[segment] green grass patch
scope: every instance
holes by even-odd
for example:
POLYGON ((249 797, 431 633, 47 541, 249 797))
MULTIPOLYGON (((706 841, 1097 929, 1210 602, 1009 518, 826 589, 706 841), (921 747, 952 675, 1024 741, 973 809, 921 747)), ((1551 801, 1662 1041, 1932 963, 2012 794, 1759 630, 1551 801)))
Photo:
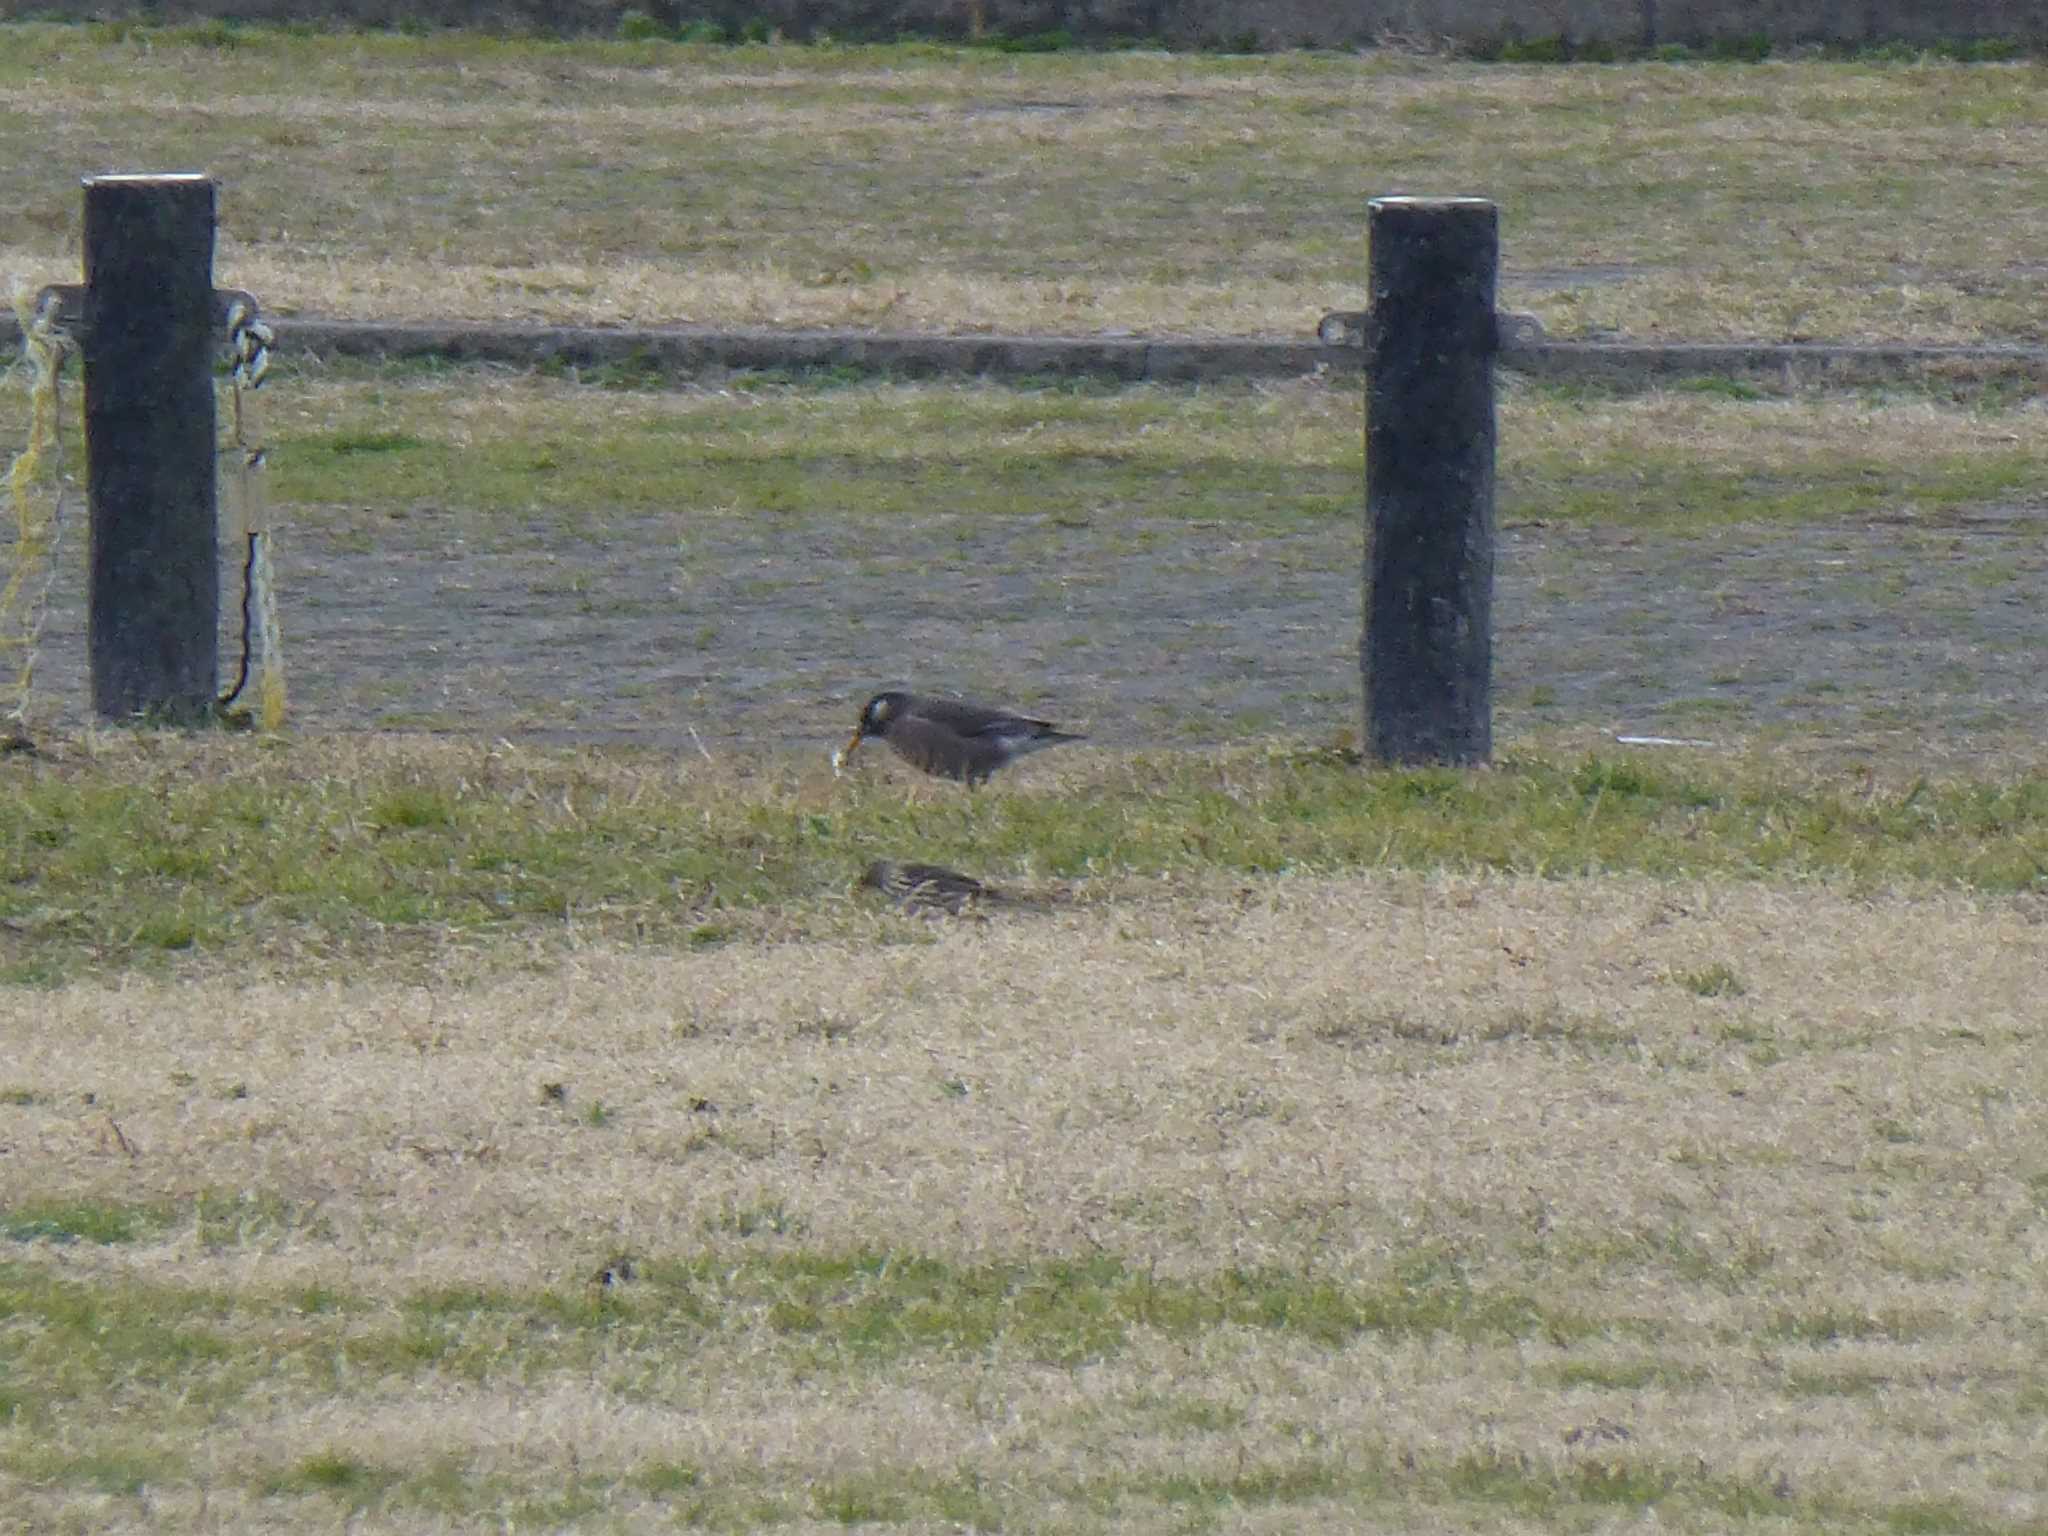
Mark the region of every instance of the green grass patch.
POLYGON ((1767 1336, 1789 1342, 1817 1346, 1878 1339, 1905 1343, 1928 1336, 1941 1325, 1931 1316, 1891 1312, 1869 1313, 1836 1307, 1825 1307, 1809 1311, 1779 1311, 1765 1328, 1767 1336))
POLYGON ((520 1292, 472 1288, 424 1290, 393 1309, 323 1288, 313 1308, 303 1290, 275 1295, 216 1294, 132 1281, 82 1286, 19 1264, 0 1266, 0 1319, 34 1320, 40 1329, 16 1358, 22 1380, 171 1379, 179 1370, 209 1369, 215 1391, 226 1394, 248 1373, 268 1370, 306 1383, 329 1379, 337 1352, 367 1378, 443 1375, 476 1383, 535 1369, 581 1369, 606 1352, 766 1327, 770 1336, 805 1357, 880 1364, 908 1358, 1002 1356, 1067 1365, 1118 1355, 1137 1329, 1190 1339, 1223 1327, 1248 1327, 1335 1348, 1367 1334, 1475 1341, 1585 1337, 1592 1325, 1519 1294, 1475 1285, 1441 1260, 1404 1260, 1374 1283, 1346 1284, 1279 1269, 1230 1269, 1169 1282, 1113 1258, 960 1263, 902 1252, 820 1253, 799 1248, 645 1262, 624 1289, 520 1292))
POLYGON ((1338 1462, 1305 1459, 1293 1462, 1250 1466, 1227 1474, 1213 1475, 1192 1474, 1168 1475, 1153 1482, 1144 1490, 1161 1503, 1219 1511, 1235 1507, 1285 1506, 1356 1491, 1359 1480, 1357 1473, 1347 1473, 1338 1462))
POLYGON ((1715 962, 1699 969, 1676 973, 1670 978, 1674 983, 1698 996, 1712 998, 1741 996, 1748 990, 1739 975, 1724 962, 1715 962))
POLYGON ((1021 391, 983 385, 907 385, 856 379, 741 377, 730 390, 632 399, 616 409, 594 410, 592 398, 620 388, 664 383, 657 371, 614 368, 579 374, 580 384, 547 386, 563 409, 528 418, 543 397, 527 394, 512 412, 455 421, 448 410, 480 376, 400 373, 388 384, 370 377, 344 391, 337 422, 276 429, 270 439, 273 493, 281 503, 451 506, 479 515, 534 509, 612 513, 675 508, 679 475, 687 478, 693 503, 731 515, 793 514, 901 518, 941 505, 964 517, 1093 514, 1105 505, 1199 517, 1227 514, 1279 527, 1355 508, 1363 482, 1356 423, 1331 422, 1317 460, 1301 460, 1298 428, 1325 425, 1325 402, 1310 399, 1301 418, 1245 388, 1021 391), (1271 453, 1292 458, 1277 491, 1271 453))
POLYGON ((398 1481, 398 1473, 374 1465, 343 1451, 325 1451, 303 1459, 265 1484, 265 1492, 270 1494, 315 1493, 334 1495, 353 1505, 366 1503, 398 1481))
POLYGON ((1574 1337, 1586 1330, 1584 1321, 1540 1308, 1526 1295, 1472 1287, 1455 1268, 1433 1259, 1407 1260, 1377 1286, 1345 1286, 1277 1270, 1232 1270, 1190 1282, 1165 1282, 1111 1260, 964 1267, 892 1253, 869 1253, 831 1261, 792 1256, 777 1276, 781 1286, 767 1320, 779 1331, 830 1339, 861 1354, 893 1356, 925 1347, 972 1354, 1000 1346, 1069 1364, 1115 1352, 1130 1328, 1144 1327, 1179 1337, 1229 1325, 1274 1329, 1337 1347, 1363 1332, 1465 1337, 1574 1337))
POLYGON ((29 1445, 10 1450, 0 1449, 0 1468, 24 1477, 85 1490, 101 1495, 136 1499, 152 1486, 160 1487, 190 1478, 192 1471, 188 1458, 128 1435, 113 1435, 89 1449, 75 1450, 29 1445))
MULTIPOLYGON (((1547 1312, 1523 1295, 1474 1289, 1451 1268, 1428 1262, 1402 1264, 1380 1287, 1350 1288, 1278 1271, 1228 1271, 1196 1281, 1165 1282, 1109 1259, 967 1266, 894 1253, 822 1259, 797 1254, 775 1264, 778 1287, 766 1319, 774 1331, 866 1357, 886 1359, 929 1351, 976 1354, 998 1348, 1065 1365, 1116 1353, 1133 1327, 1190 1337, 1228 1324, 1275 1330, 1336 1347, 1364 1333, 1446 1335, 1468 1339, 1579 1335, 1587 1326, 1577 1318, 1547 1312)), ((708 1278, 703 1272, 653 1267, 648 1271, 654 1282, 697 1292, 708 1278)))
MULTIPOLYGON (((1605 1442, 1595 1440, 1587 1454, 1558 1469, 1539 1464, 1525 1457, 1494 1450, 1471 1450, 1428 1472, 1427 1479, 1452 1500, 1484 1507, 1493 1506, 1533 1519, 1559 1523, 1601 1508, 1690 1511, 1742 1520, 1817 1514, 1812 1504, 1802 1508, 1789 1494, 1759 1483, 1713 1474, 1703 1461, 1687 1466, 1627 1453, 1626 1427, 1614 1426, 1620 1432, 1605 1442)), ((1864 1528, 1869 1512, 1842 1505, 1825 1505, 1825 1518, 1864 1528)))
MULTIPOLYGON (((237 1248, 292 1237, 326 1240, 334 1234, 330 1223, 320 1214, 317 1205, 304 1205, 267 1191, 243 1190, 231 1192, 208 1191, 195 1198, 188 1209, 195 1233, 201 1243, 212 1249, 237 1248)), ((239 1097, 231 1087, 226 1097, 239 1097)))
POLYGON ((425 446, 424 440, 408 432, 363 430, 336 433, 324 439, 310 439, 302 446, 310 454, 324 452, 334 457, 345 458, 359 455, 400 453, 416 450, 425 446))
POLYGON ((1910 1501, 1885 1512, 1884 1529, 1899 1536, 1972 1536, 1999 1530, 1998 1525, 1986 1520, 1983 1514, 1959 1500, 1945 1499, 1924 1499, 1910 1501))
POLYGON ((704 1480, 703 1470, 694 1464, 675 1461, 655 1461, 642 1466, 633 1476, 632 1482, 643 1491, 655 1497, 671 1497, 698 1487, 704 1480))
MULTIPOLYGON (((1608 754, 1570 759, 1510 755, 1493 771, 1365 770, 1338 753, 1237 751, 1108 761, 1089 779, 1051 791, 906 798, 880 781, 841 785, 829 816, 807 808, 795 777, 774 771, 739 782, 677 778, 631 753, 522 752, 517 768, 478 774, 476 752, 430 748, 344 770, 333 747, 217 738, 192 742, 186 768, 153 767, 150 755, 111 753, 59 769, 17 765, 0 810, 0 917, 63 909, 70 917, 16 935, 15 963, 62 975, 85 965, 152 965, 194 954, 229 955, 294 934, 316 955, 371 953, 423 928, 500 937, 618 923, 656 943, 724 942, 734 913, 774 902, 798 910, 846 889, 868 861, 907 848, 993 876, 1024 869, 1052 879, 1141 876, 1185 868, 1270 873, 1392 867, 1567 876, 1634 871, 1661 876, 1820 877, 1860 883, 1935 882, 2000 893, 2048 890, 2048 778, 2031 774, 1992 781, 1923 782, 1889 792, 1733 762, 1685 764, 1608 754)), ((1740 978, 1704 971, 1675 979, 1702 996, 1734 996, 1740 978)))
POLYGON ((162 1228, 162 1212, 142 1208, 89 1201, 47 1203, 34 1202, 0 1207, 0 1242, 25 1243, 39 1241, 62 1243, 80 1242, 104 1245, 126 1244, 140 1240, 162 1228))
MULTIPOLYGON (((456 516, 471 539, 490 545, 515 532, 503 514, 548 511, 574 518, 598 537, 607 517, 677 510, 679 481, 690 523, 779 516, 885 526, 941 508, 962 521, 1038 518, 1109 531, 1136 520, 1225 521, 1250 533, 1283 532, 1362 516, 1362 402, 1351 386, 1274 391, 1248 385, 1016 388, 979 384, 738 380, 730 390, 610 394, 626 375, 605 374, 604 385, 493 381, 491 411, 468 409, 488 377, 478 371, 340 366, 320 374, 321 415, 278 419, 268 436, 271 495, 325 525, 351 507, 370 544, 400 542, 414 508, 456 516)), ((1760 398, 1746 386, 1704 381, 1675 395, 1628 401, 1566 387, 1516 384, 1502 403, 1500 506, 1502 518, 1676 532, 1725 526, 1827 522, 1903 507, 1958 507, 2022 500, 2037 483, 2040 454, 2024 393, 1937 405, 1955 430, 1930 442, 1923 398, 1908 394, 1861 409, 1829 397, 1760 398), (1902 430, 1880 426, 1896 407, 1902 430)), ((279 394, 293 388, 292 369, 279 365, 279 394)), ((0 430, 13 412, 0 400, 0 430)))
POLYGON ((230 1299, 172 1287, 136 1285, 91 1286, 67 1281, 38 1268, 0 1257, 0 1323, 34 1323, 32 1333, 16 1335, 10 1358, 10 1388, 35 1401, 62 1401, 80 1393, 102 1392, 118 1381, 155 1391, 177 1384, 195 1405, 225 1402, 260 1374, 261 1364, 244 1359, 218 1326, 237 1310, 230 1299))
MULTIPOLYGON (((615 599, 598 574, 607 542, 629 539, 685 577, 721 569, 724 541, 772 530, 860 539, 875 551, 853 574, 867 581, 893 544, 958 540, 964 558, 997 561, 1019 576, 1052 567, 1171 557, 1178 527, 1227 527, 1245 541, 1355 537, 1363 496, 1361 402, 1352 387, 1018 390, 985 385, 779 384, 634 395, 466 370, 373 369, 351 364, 316 373, 279 367, 278 396, 307 387, 317 409, 279 414, 269 435, 270 491, 298 538, 339 556, 445 556, 453 541, 485 554, 553 549, 564 564, 533 588, 580 614, 617 623, 648 616, 643 599, 615 599)), ((1763 541, 1779 529, 1892 516, 1938 527, 1955 512, 2027 505, 2048 441, 2021 402, 1931 405, 1919 398, 1860 406, 1833 396, 1753 401, 1692 392, 1625 401, 1569 390, 1516 386, 1503 401, 1500 516, 1510 529, 1539 523, 1688 537, 1737 527, 1763 541)), ((377 812, 380 824, 412 828, 446 818, 432 791, 400 786, 377 812)), ((1971 589, 2019 590, 2028 574, 2020 554, 1974 553, 1971 589)), ((206 945, 216 936, 200 914, 186 912, 145 938, 166 951, 206 945)), ((1714 697, 1663 705, 1677 722, 1720 726, 1741 701, 1714 697)), ((27 430, 20 397, 0 395, 0 434, 27 430)), ((744 596, 772 596, 772 583, 734 572, 744 596)), ((16 981, 39 979, 19 961, 2 962, 16 981)), ((697 648, 717 645, 717 626, 700 625, 697 648)), ((198 862, 200 847, 155 857, 198 862)), ((1843 571, 1833 590, 1850 592, 1857 573, 1843 571)), ((1554 702, 1540 683, 1529 704, 1554 702)))
POLYGON ((1786 1371, 1784 1387, 1789 1394, 1810 1397, 1874 1397, 1891 1388, 1896 1382, 1896 1373, 1877 1370, 1795 1370, 1786 1371))
POLYGON ((1541 1368, 1536 1375, 1562 1389, 1585 1388, 1636 1393, 1647 1389, 1686 1390, 1704 1383, 1707 1373, 1701 1368, 1654 1356, 1614 1360, 1565 1360, 1541 1368))

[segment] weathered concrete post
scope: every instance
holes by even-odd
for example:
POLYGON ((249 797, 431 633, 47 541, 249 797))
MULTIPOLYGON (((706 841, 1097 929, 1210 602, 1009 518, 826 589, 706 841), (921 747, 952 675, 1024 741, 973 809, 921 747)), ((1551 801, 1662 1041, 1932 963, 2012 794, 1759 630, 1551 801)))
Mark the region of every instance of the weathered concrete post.
POLYGON ((215 239, 215 182, 202 174, 97 176, 84 180, 84 322, 81 335, 91 528, 88 629, 93 705, 101 717, 196 721, 211 711, 217 686, 219 597, 212 265, 215 239))
POLYGON ((1362 659, 1368 751, 1381 762, 1484 763, 1491 751, 1491 600, 1494 574, 1496 425, 1493 368, 1498 241, 1498 207, 1487 199, 1386 197, 1370 202, 1370 312, 1366 428, 1367 551, 1362 659))

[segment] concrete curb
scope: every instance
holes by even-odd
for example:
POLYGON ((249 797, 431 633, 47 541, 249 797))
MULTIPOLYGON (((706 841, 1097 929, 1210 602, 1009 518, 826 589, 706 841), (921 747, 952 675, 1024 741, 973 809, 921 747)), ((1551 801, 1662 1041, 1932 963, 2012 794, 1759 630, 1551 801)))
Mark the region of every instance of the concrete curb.
MULTIPOLYGON (((951 335, 760 329, 428 326, 294 319, 277 321, 280 349, 328 356, 421 357, 569 368, 627 367, 679 378, 746 370, 842 370, 907 378, 982 377, 1007 380, 1084 378, 1175 384, 1364 371, 1365 352, 1357 346, 1284 338, 1180 338, 951 335)), ((1725 377, 1802 384, 1862 385, 1938 374, 1968 378, 2017 377, 2048 383, 2048 347, 1584 342, 1531 338, 1511 340, 1500 355, 1503 367, 1538 378, 1641 387, 1684 377, 1725 377)))
POLYGON ((960 335, 751 329, 381 325, 373 323, 291 319, 275 321, 280 354, 302 351, 323 356, 444 359, 574 369, 625 368, 679 378, 738 371, 843 370, 911 378, 975 376, 1009 380, 1099 378, 1122 382, 1183 383, 1246 377, 1299 376, 1342 364, 1349 349, 1276 338, 1195 340, 1175 338, 960 335))
POLYGON ((1644 388, 1683 378, 1715 378, 1761 382, 1791 387, 1859 387, 1911 381, 1944 380, 1957 383, 2007 381, 2048 385, 2048 346, 1791 343, 1784 344, 1591 342, 1545 340, 1503 349, 1501 366, 1540 378, 1597 383, 1624 388, 1644 388))
MULTIPOLYGON (((903 378, 1080 379, 1177 384, 1363 372, 1366 354, 1361 346, 1274 337, 1180 338, 956 335, 683 327, 627 328, 527 325, 405 324, 281 317, 274 321, 278 355, 443 361, 571 370, 624 369, 670 380, 751 371, 838 370, 903 378)), ((1527 376, 1625 389, 1651 387, 1681 378, 1728 378, 1791 386, 1853 387, 1928 378, 1960 382, 2012 381, 2048 385, 2048 347, 1983 345, 1666 343, 1561 340, 1515 331, 1500 352, 1502 367, 1527 376)), ((9 316, 0 322, 0 345, 16 346, 19 333, 9 316)))

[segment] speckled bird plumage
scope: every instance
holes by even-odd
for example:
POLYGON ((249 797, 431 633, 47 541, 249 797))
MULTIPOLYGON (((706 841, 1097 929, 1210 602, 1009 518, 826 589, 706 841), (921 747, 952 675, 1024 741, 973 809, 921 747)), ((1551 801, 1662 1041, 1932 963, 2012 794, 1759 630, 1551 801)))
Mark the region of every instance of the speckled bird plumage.
POLYGON ((1006 898, 970 875, 938 865, 878 860, 867 865, 859 885, 879 892, 897 905, 913 912, 941 912, 959 915, 980 904, 1000 902, 1006 898))
POLYGON ((985 917, 992 911, 1048 911, 1065 898, 1059 893, 992 886, 962 872, 937 864, 883 860, 871 861, 862 874, 857 889, 875 891, 903 911, 919 914, 985 917))
POLYGON ((1048 722, 960 700, 939 698, 892 690, 877 694, 868 701, 853 734, 840 756, 849 759, 865 739, 882 739, 907 762, 929 774, 976 786, 1020 756, 1081 737, 1078 733, 1060 731, 1048 722))

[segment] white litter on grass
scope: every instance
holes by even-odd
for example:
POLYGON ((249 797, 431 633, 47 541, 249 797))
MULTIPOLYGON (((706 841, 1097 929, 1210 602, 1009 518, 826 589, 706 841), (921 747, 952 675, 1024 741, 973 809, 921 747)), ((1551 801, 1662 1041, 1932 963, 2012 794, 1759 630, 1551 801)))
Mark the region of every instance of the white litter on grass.
POLYGON ((843 777, 844 753, 842 749, 833 749, 830 760, 834 778, 843 777))
POLYGON ((1635 746, 1696 747, 1712 747, 1718 744, 1710 740, 1689 738, 1674 738, 1658 736, 1616 735, 1614 739, 1620 744, 1635 746))

